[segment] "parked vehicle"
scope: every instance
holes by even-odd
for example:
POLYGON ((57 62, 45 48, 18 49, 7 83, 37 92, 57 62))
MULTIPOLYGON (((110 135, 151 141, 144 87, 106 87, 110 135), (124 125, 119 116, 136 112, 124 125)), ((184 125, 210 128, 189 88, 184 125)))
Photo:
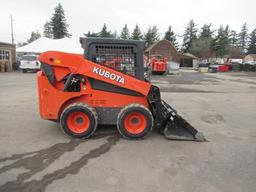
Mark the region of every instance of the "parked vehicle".
POLYGON ((198 71, 204 73, 208 73, 210 63, 200 63, 198 69, 198 71))
POLYGON ((236 71, 237 72, 242 70, 242 63, 236 62, 230 62, 229 65, 229 70, 232 71, 236 71))
POLYGON ((229 66, 225 64, 223 65, 219 65, 218 70, 220 72, 228 72, 229 70, 229 66))
POLYGON ((209 68, 208 72, 213 73, 219 72, 218 71, 218 69, 219 65, 215 63, 213 64, 211 64, 210 63, 209 68))
POLYGON ((162 56, 163 55, 151 55, 150 59, 150 63, 149 65, 151 69, 153 75, 154 74, 164 74, 167 70, 167 58, 162 56))
POLYGON ((244 71, 256 71, 256 61, 247 61, 249 62, 245 62, 244 65, 244 71))
POLYGON ((27 73, 25 72, 31 71, 36 72, 40 70, 40 62, 38 60, 38 56, 36 55, 25 55, 21 57, 20 61, 20 65, 19 68, 23 71, 21 72, 27 73))

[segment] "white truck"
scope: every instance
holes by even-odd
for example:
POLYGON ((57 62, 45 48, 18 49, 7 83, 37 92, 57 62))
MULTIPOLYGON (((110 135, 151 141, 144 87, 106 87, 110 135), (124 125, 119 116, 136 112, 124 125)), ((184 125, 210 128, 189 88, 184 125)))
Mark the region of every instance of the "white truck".
POLYGON ((35 72, 40 70, 40 62, 38 60, 38 55, 23 55, 20 60, 20 64, 19 68, 21 69, 23 73, 27 73, 25 72, 31 71, 35 72))

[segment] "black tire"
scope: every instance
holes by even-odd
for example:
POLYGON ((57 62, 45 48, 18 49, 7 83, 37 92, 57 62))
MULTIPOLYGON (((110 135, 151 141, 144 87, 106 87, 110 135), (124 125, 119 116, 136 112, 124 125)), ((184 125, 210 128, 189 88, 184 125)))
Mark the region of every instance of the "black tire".
MULTIPOLYGON (((98 117, 95 109, 83 103, 75 103, 68 106, 68 107, 64 109, 60 117, 60 123, 61 127, 65 134, 71 137, 78 138, 88 138, 93 135, 97 128, 98 122, 98 117), (83 116, 84 114, 89 121, 89 125, 85 126, 86 127, 87 127, 84 131, 80 132, 76 132, 72 126, 70 126, 70 116, 76 114, 74 113, 78 113, 83 116)), ((84 129, 83 126, 84 121, 79 115, 75 117, 75 124, 79 126, 81 125, 82 129, 84 129)))
POLYGON ((24 73, 27 73, 27 70, 26 69, 22 69, 23 74, 24 73))
MULTIPOLYGON (((117 128, 119 132, 124 138, 131 139, 139 139, 144 137, 150 133, 152 129, 153 125, 153 118, 151 113, 149 109, 148 109, 142 105, 138 104, 130 104, 123 108, 119 113, 117 119, 117 128), (129 121, 126 119, 132 116, 130 115, 134 114, 139 114, 139 116, 143 117, 144 122, 145 126, 141 126, 146 128, 141 128, 142 131, 140 132, 133 133, 125 126, 128 125, 124 122, 127 121, 125 122, 129 121)), ((134 123, 137 124, 141 124, 140 119, 139 119, 136 120, 136 117, 135 118, 136 122, 134 123)), ((131 117, 130 121, 131 123, 133 120, 131 117)))

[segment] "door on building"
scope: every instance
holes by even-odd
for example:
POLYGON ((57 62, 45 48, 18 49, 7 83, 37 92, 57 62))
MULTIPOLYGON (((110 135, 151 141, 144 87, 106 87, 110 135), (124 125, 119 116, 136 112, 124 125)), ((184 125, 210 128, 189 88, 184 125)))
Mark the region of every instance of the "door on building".
POLYGON ((11 57, 10 52, 11 51, 7 50, 0 49, 0 61, 8 61, 8 62, 7 66, 8 65, 7 69, 8 67, 7 71, 8 69, 11 70, 12 70, 12 65, 11 67, 12 62, 12 58, 11 57))
POLYGON ((183 67, 193 67, 193 59, 181 58, 180 61, 180 66, 183 67))

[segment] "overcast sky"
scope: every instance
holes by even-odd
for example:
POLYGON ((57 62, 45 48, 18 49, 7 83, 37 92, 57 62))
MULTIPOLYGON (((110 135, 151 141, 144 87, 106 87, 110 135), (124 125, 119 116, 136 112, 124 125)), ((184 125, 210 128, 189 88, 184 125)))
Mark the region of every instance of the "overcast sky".
POLYGON ((14 37, 16 43, 26 41, 29 37, 32 31, 38 30, 42 32, 44 23, 51 18, 55 6, 60 2, 64 9, 69 27, 69 31, 73 36, 73 38, 77 38, 89 30, 99 32, 105 22, 109 28, 113 31, 120 32, 124 24, 128 24, 129 29, 132 30, 137 23, 144 32, 150 25, 157 25, 162 36, 170 24, 176 33, 182 34, 186 25, 191 18, 201 27, 203 23, 210 24, 216 29, 221 24, 225 25, 229 24, 232 29, 239 31, 243 23, 247 22, 250 31, 256 27, 256 0, 168 0, 89 0, 45 0, 41 1, 35 0, 0 0, 0 41, 11 42, 10 18, 10 14, 13 14, 14 24, 14 37))

